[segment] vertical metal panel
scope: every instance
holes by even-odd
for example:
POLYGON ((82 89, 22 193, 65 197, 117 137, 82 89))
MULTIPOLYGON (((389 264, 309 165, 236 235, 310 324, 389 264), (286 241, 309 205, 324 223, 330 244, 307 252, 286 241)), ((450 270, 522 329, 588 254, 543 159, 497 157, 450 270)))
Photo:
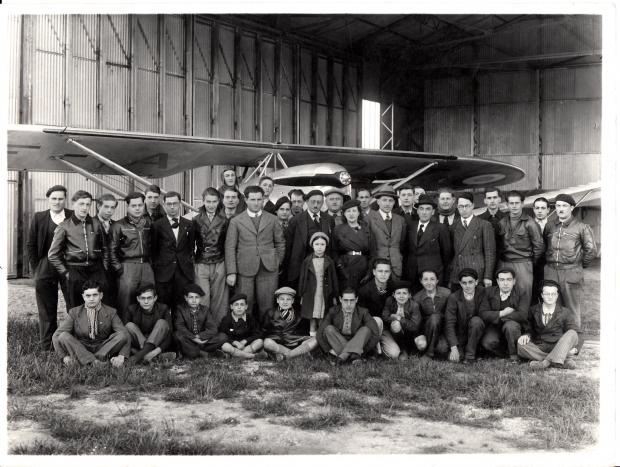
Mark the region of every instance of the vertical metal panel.
POLYGON ((294 99, 296 94, 295 73, 295 61, 294 49, 292 45, 287 43, 283 43, 281 48, 280 69, 280 140, 284 143, 295 143, 295 134, 294 99))
POLYGON ((585 184, 601 180, 601 153, 593 154, 555 154, 557 155, 545 154, 543 157, 543 189, 556 189, 564 187, 585 184))
POLYGON ((183 172, 176 174, 163 178, 161 187, 166 191, 175 191, 179 192, 183 197, 184 185, 184 176, 183 172))
POLYGON ((20 64, 22 49, 21 33, 22 29, 22 23, 21 16, 14 16, 12 15, 7 17, 7 37, 9 46, 8 55, 9 79, 8 78, 9 88, 9 107, 8 124, 19 124, 20 114, 20 64))
POLYGON ((312 87, 312 53, 309 49, 302 48, 300 52, 300 75, 299 98, 299 144, 312 144, 312 123, 311 119, 312 111, 312 96, 313 92, 312 87))
POLYGON ((64 121, 63 114, 64 110, 65 56, 66 17, 58 15, 40 15, 34 17, 35 54, 32 75, 33 124, 43 124, 62 125, 64 121))
POLYGON ((473 105, 473 100, 471 78, 467 77, 451 77, 449 78, 425 80, 425 108, 454 106, 473 105))
POLYGON ((211 38, 212 30, 210 25, 199 22, 196 22, 194 26, 194 36, 193 40, 194 52, 194 57, 193 61, 194 69, 194 115, 193 121, 194 129, 193 134, 199 136, 210 136, 212 71, 213 72, 211 60, 211 38))
POLYGON ((553 68, 542 71, 541 76, 543 81, 544 99, 549 100, 576 99, 600 99, 602 95, 602 67, 599 65, 570 68, 553 68))
POLYGON ((518 71, 516 72, 488 73, 478 75, 479 91, 478 102, 483 105, 488 104, 517 103, 515 102, 536 102, 537 98, 538 90, 535 71, 518 71))
POLYGON ((342 146, 344 142, 343 115, 344 101, 343 76, 343 63, 339 61, 334 60, 332 69, 333 76, 331 77, 333 85, 332 87, 333 93, 332 108, 333 106, 331 134, 331 144, 335 146, 342 146))
POLYGON ((329 130, 328 125, 328 82, 327 61, 326 57, 319 56, 317 60, 317 84, 316 97, 317 103, 316 126, 316 145, 328 145, 328 134, 329 130))
POLYGON ((165 103, 164 132, 172 134, 185 134, 185 23, 182 16, 174 15, 164 15, 164 39, 165 61, 165 103))
POLYGON ((593 153, 601 151, 601 100, 561 100, 557 101, 543 102, 543 120, 542 124, 543 140, 543 152, 552 154, 565 153, 593 153))
POLYGON ((256 124, 255 120, 256 86, 256 37, 253 35, 242 34, 240 41, 240 61, 239 66, 240 88, 240 138, 244 140, 254 140, 256 136, 255 128, 256 124))
POLYGON ((97 97, 98 81, 97 77, 98 63, 98 21, 96 15, 71 15, 67 17, 70 22, 72 74, 70 85, 68 125, 72 126, 90 128, 97 128, 97 97))
POLYGON ((17 172, 13 171, 7 171, 7 186, 7 215, 6 222, 8 223, 7 234, 7 246, 6 271, 7 277, 15 277, 17 273, 17 266, 19 253, 17 246, 18 230, 20 226, 20 217, 22 214, 18 212, 18 202, 19 190, 17 178, 17 172))
POLYGON ((308 102, 300 101, 300 110, 299 114, 300 124, 299 144, 307 145, 311 144, 311 122, 310 118, 311 112, 311 104, 308 102))
POLYGON ((317 99, 317 103, 320 105, 328 105, 327 94, 328 79, 327 66, 327 61, 326 57, 319 56, 317 62, 317 76, 318 80, 317 99))
MULTIPOLYGON (((29 184, 31 187, 31 195, 32 204, 30 211, 35 212, 48 209, 48 202, 45 196, 46 191, 51 187, 55 185, 64 185, 64 173, 60 172, 28 172, 29 184)), ((70 201, 66 201, 66 207, 70 208, 70 201)), ((73 193, 69 192, 67 194, 67 198, 71 197, 73 193)))
POLYGON ((327 145, 328 124, 327 119, 327 106, 317 105, 316 130, 316 145, 327 145))
POLYGON ((138 15, 136 19, 136 31, 134 31, 135 51, 135 64, 134 71, 136 75, 136 131, 158 132, 158 108, 159 62, 158 20, 156 15, 138 15))
POLYGON ((431 152, 438 152, 457 155, 469 155, 471 150, 471 120, 472 110, 471 106, 454 106, 456 107, 436 108, 426 108, 424 122, 424 150, 431 152))
POLYGON ((548 24, 540 29, 542 50, 541 53, 560 53, 568 50, 581 51, 600 50, 602 47, 602 16, 596 15, 571 15, 565 17, 560 21, 552 19, 544 21, 548 24))
POLYGON ((310 50, 302 48, 300 55, 300 73, 301 83, 299 93, 301 101, 302 100, 310 103, 312 92, 311 80, 312 70, 312 54, 310 50))
POLYGON ((357 85, 358 79, 358 67, 349 64, 347 71, 343 92, 346 93, 346 107, 347 116, 345 120, 347 126, 344 130, 344 146, 356 147, 360 144, 357 139, 358 127, 358 117, 361 112, 360 98, 359 98, 357 85))
POLYGON ((522 190, 531 189, 537 185, 538 161, 538 154, 521 154, 511 155, 491 154, 489 155, 481 155, 482 158, 495 160, 515 165, 523 169, 526 175, 523 179, 515 183, 503 185, 500 185, 503 190, 522 190))
POLYGON ((261 42, 261 85, 262 89, 261 122, 262 133, 261 138, 264 141, 273 142, 275 138, 274 117, 274 109, 276 88, 275 67, 274 63, 275 59, 275 42, 263 39, 261 42))
POLYGON ((219 41, 217 55, 218 97, 215 122, 216 126, 216 136, 222 138, 234 138, 234 102, 233 97, 234 71, 234 29, 222 26, 219 29, 219 41))
POLYGON ((233 88, 230 86, 220 85, 219 90, 216 124, 217 133, 216 136, 220 138, 225 138, 232 139, 234 136, 234 126, 233 103, 233 88))
POLYGON ((101 15, 101 58, 104 62, 104 67, 102 79, 102 125, 103 129, 120 130, 130 130, 129 116, 131 83, 130 78, 130 55, 131 51, 130 36, 130 23, 127 15, 101 15))
POLYGON ((333 116, 331 132, 332 141, 332 145, 337 146, 343 146, 343 110, 340 108, 333 108, 333 116))
POLYGON ((479 132, 480 136, 479 147, 479 154, 538 154, 538 131, 537 102, 526 103, 483 105, 479 106, 479 132))

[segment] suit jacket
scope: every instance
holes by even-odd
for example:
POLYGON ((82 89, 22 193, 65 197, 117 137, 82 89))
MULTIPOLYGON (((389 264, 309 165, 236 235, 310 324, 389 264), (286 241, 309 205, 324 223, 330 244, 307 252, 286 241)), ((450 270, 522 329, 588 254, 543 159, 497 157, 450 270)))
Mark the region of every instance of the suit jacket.
POLYGON ((194 276, 193 258, 194 248, 194 232, 191 221, 182 217, 179 218, 179 224, 178 239, 176 239, 167 215, 155 221, 151 226, 151 259, 156 281, 161 282, 168 282, 173 276, 177 266, 188 279, 193 282, 194 276))
POLYGON ((482 317, 486 324, 500 324, 507 321, 514 321, 522 325, 526 322, 528 315, 528 309, 531 301, 527 299, 527 295, 517 287, 514 287, 506 302, 502 307, 499 286, 494 286, 484 289, 489 302, 490 310, 484 313, 482 317), (507 316, 500 318, 498 313, 506 306, 513 308, 515 311, 507 316))
POLYGON ((451 270, 450 279, 452 283, 458 283, 458 273, 464 268, 471 268, 477 271, 479 279, 492 279, 495 270, 496 256, 495 234, 492 226, 489 222, 473 216, 466 230, 460 220, 452 225, 452 230, 454 254, 453 260, 451 264, 451 270))
MULTIPOLYGON (((203 305, 199 305, 195 313, 195 317, 197 325, 198 335, 201 340, 210 339, 218 334, 218 322, 215 311, 208 309, 203 305)), ((176 307, 174 319, 175 330, 177 335, 190 337, 194 337, 193 320, 191 309, 184 302, 176 307)))
POLYGON ((420 222, 419 219, 414 221, 407 221, 407 270, 409 279, 415 284, 419 283, 418 276, 419 272, 426 269, 431 269, 436 272, 440 283, 445 284, 449 282, 447 273, 452 255, 452 244, 449 231, 447 227, 432 220, 428 223, 418 244, 417 239, 417 234, 420 222))
POLYGON ((406 224, 404 218, 397 214, 392 213, 392 227, 389 233, 387 225, 378 211, 371 211, 365 219, 368 223, 375 240, 376 252, 377 257, 389 259, 392 267, 392 274, 399 277, 403 275, 403 251, 406 241, 406 224))
POLYGON ((227 232, 225 246, 225 262, 227 274, 240 274, 244 276, 254 276, 258 273, 261 262, 266 270, 272 272, 277 272, 285 253, 285 240, 281 227, 275 216, 263 211, 260 217, 258 231, 246 210, 244 212, 231 219, 227 232))
MULTIPOLYGON (((97 333, 92 341, 89 336, 89 324, 87 312, 83 304, 69 310, 64 320, 61 321, 57 330, 55 331, 54 336, 58 336, 63 332, 68 332, 79 340, 102 343, 109 338, 112 333, 119 332, 126 334, 128 342, 130 338, 129 334, 114 308, 101 304, 101 308, 97 314, 97 333)), ((125 357, 129 357, 129 344, 127 347, 127 354, 122 353, 125 357)))
POLYGON ((405 212, 401 206, 394 208, 392 212, 401 216, 405 219, 406 222, 413 221, 417 221, 419 218, 417 212, 417 208, 414 206, 412 211, 411 214, 405 213, 405 212))
MULTIPOLYGON (((371 336, 364 348, 364 353, 376 347, 380 338, 379 329, 374 318, 370 314, 367 309, 357 305, 352 315, 351 326, 352 337, 362 326, 367 326, 371 332, 371 336)), ((341 305, 337 305, 331 308, 321 323, 317 331, 316 338, 319 345, 324 352, 328 353, 331 348, 324 331, 329 325, 333 325, 338 331, 342 330, 344 322, 344 317, 341 309, 341 305)))
POLYGON ((450 347, 455 346, 464 346, 467 342, 469 320, 474 316, 482 317, 490 308, 484 287, 477 286, 475 290, 474 299, 474 307, 473 314, 469 314, 464 294, 462 289, 451 294, 448 298, 445 313, 445 335, 450 347))
POLYGON ((555 344, 562 336, 566 332, 571 329, 580 334, 580 330, 575 320, 574 313, 570 310, 556 303, 554 312, 546 327, 543 325, 542 316, 542 304, 539 303, 530 307, 527 320, 524 326, 524 334, 529 334, 532 341, 536 344, 555 344))
MULTIPOLYGON (((309 245, 309 241, 312 234, 318 230, 310 216, 308 211, 303 211, 292 218, 285 233, 286 243, 286 253, 284 261, 288 271, 288 280, 292 283, 297 283, 300 273, 301 264, 308 254, 312 253, 312 249, 309 245)), ((319 215, 320 230, 331 237, 333 226, 333 221, 326 213, 322 212, 319 215)), ((327 256, 331 252, 328 244, 327 256)))
MULTIPOLYGON (((50 209, 35 213, 30 225, 28 238, 26 244, 28 256, 30 271, 34 276, 35 279, 41 279, 57 277, 56 269, 49 263, 47 257, 53 238, 53 233, 57 225, 52 220, 50 214, 50 209)), ((64 208, 65 218, 71 218, 72 211, 64 208)))
MULTIPOLYGON (((449 226, 450 229, 453 228, 456 223, 460 220, 460 215, 458 209, 455 209, 452 225, 451 223, 449 226)), ((444 224, 443 223, 439 221, 439 214, 438 210, 436 210, 431 219, 432 220, 438 223, 444 224)))

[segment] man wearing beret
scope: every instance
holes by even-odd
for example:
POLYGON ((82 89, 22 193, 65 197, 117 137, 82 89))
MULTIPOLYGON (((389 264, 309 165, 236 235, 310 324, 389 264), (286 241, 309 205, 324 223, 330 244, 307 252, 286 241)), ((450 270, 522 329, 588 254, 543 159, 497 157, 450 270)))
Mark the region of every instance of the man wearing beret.
POLYGON ((490 307, 484 288, 478 285, 478 274, 473 268, 464 268, 457 275, 461 289, 451 294, 446 305, 445 318, 445 336, 450 347, 449 361, 458 362, 462 360, 464 364, 470 364, 475 360, 478 344, 485 330, 485 326, 482 316, 489 311, 490 307))
POLYGON ((40 344, 43 350, 51 350, 52 344, 52 336, 57 328, 58 286, 60 285, 66 303, 68 303, 66 283, 64 278, 48 260, 48 255, 56 227, 64 220, 71 217, 73 211, 65 209, 66 193, 66 187, 59 185, 55 185, 48 189, 46 193, 49 209, 40 212, 36 212, 30 225, 28 239, 26 243, 31 274, 34 274, 36 300, 38 309, 40 344))
POLYGON ((287 268, 287 284, 297 286, 302 262, 313 250, 309 245, 310 238, 315 232, 320 231, 330 236, 334 224, 332 218, 326 213, 321 211, 324 199, 323 192, 319 190, 312 190, 306 196, 307 211, 303 212, 294 216, 289 222, 288 227, 285 233, 286 245, 286 253, 284 263, 287 268))
POLYGON ((474 206, 472 193, 464 192, 457 195, 457 205, 459 216, 452 226, 454 255, 451 265, 451 273, 450 278, 452 291, 460 288, 458 273, 465 268, 474 269, 483 282, 484 287, 490 287, 495 270, 496 254, 495 235, 492 225, 487 221, 473 215, 474 206))
POLYGON ((528 318, 524 328, 524 334, 519 338, 517 347, 518 355, 530 361, 529 366, 535 370, 544 370, 551 366, 561 368, 572 369, 576 368, 575 362, 570 355, 570 351, 579 343, 579 326, 575 320, 575 315, 569 310, 559 305, 557 301, 559 294, 560 286, 557 282, 550 280, 544 280, 542 286, 542 303, 532 306, 529 311, 528 318))
POLYGON ((546 263, 544 267, 544 280, 552 280, 560 284, 560 292, 564 305, 574 313, 577 326, 581 328, 581 312, 583 289, 583 268, 587 268, 597 254, 597 250, 593 233, 590 226, 577 220, 572 214, 576 203, 572 196, 565 194, 561 194, 556 197, 555 207, 558 219, 549 220, 545 226, 543 234, 546 244, 546 263))
POLYGON ((392 279, 400 279, 403 274, 403 252, 406 242, 406 224, 403 217, 392 212, 398 197, 392 187, 386 187, 375 194, 379 209, 376 211, 371 210, 365 218, 369 225, 375 241, 376 253, 377 257, 385 258, 389 260, 391 264, 392 279))
POLYGON ((424 270, 432 270, 436 272, 440 286, 446 286, 448 282, 447 272, 452 255, 452 244, 448 227, 433 220, 436 205, 430 196, 422 195, 418 202, 417 214, 415 218, 407 217, 407 275, 414 284, 413 290, 416 292, 422 289, 422 285, 417 279, 420 272, 424 270))

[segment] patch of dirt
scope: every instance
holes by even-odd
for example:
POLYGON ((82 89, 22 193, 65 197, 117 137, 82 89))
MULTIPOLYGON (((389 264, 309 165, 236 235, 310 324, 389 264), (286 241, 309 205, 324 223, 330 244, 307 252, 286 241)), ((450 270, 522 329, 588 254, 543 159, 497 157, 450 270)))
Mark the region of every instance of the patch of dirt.
POLYGON ((39 443, 60 445, 60 443, 51 436, 48 430, 47 430, 38 423, 31 420, 17 420, 8 422, 7 427, 8 434, 7 439, 9 448, 9 452, 21 446, 30 446, 39 443))

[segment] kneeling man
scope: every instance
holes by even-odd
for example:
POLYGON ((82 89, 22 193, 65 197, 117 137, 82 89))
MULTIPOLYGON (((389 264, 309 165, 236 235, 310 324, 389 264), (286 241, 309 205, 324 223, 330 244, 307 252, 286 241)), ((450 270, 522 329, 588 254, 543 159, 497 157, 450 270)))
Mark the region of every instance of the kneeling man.
POLYGON ((497 286, 490 287, 485 290, 489 302, 490 310, 482 315, 487 327, 481 341, 482 347, 498 356, 503 356, 507 353, 512 363, 519 363, 517 352, 517 340, 521 334, 522 325, 526 323, 530 299, 530 295, 516 285, 517 281, 515 271, 510 268, 500 268, 496 274, 497 286))
POLYGON ((460 271, 457 276, 462 289, 450 295, 446 306, 445 319, 445 335, 450 347, 449 361, 456 362, 463 360, 463 364, 470 364, 475 360, 477 347, 486 327, 481 316, 490 309, 484 288, 478 285, 478 274, 474 269, 466 268, 460 271))
POLYGON ((161 353, 166 351, 170 345, 172 333, 172 319, 169 307, 165 304, 158 302, 154 284, 146 284, 138 289, 136 298, 138 303, 130 305, 127 314, 128 320, 126 327, 132 339, 132 347, 136 353, 129 359, 129 363, 137 363, 143 360, 148 362, 161 353))
POLYGON ((373 349, 379 341, 380 334, 376 322, 367 309, 357 306, 357 296, 354 289, 347 287, 342 291, 339 299, 340 304, 332 307, 327 315, 322 321, 317 332, 316 338, 323 351, 336 357, 338 363, 360 360, 363 354, 373 349))
POLYGON ((532 306, 529 311, 528 320, 525 326, 525 333, 519 338, 517 347, 519 356, 530 361, 530 368, 538 370, 543 370, 551 366, 561 368, 576 369, 575 361, 569 355, 570 350, 577 345, 579 329, 574 314, 568 309, 557 304, 560 287, 557 282, 550 280, 544 280, 542 288, 542 294, 543 303, 532 306))
POLYGON ((216 352, 227 340, 227 335, 218 332, 218 326, 217 313, 200 304, 201 298, 206 294, 201 287, 193 283, 185 286, 184 291, 184 303, 177 306, 174 323, 176 330, 174 334, 183 355, 189 358, 208 357, 210 352, 216 352))
POLYGON ((62 357, 65 364, 69 365, 77 360, 82 365, 102 363, 109 359, 113 366, 118 367, 123 365, 125 358, 129 357, 131 339, 127 330, 118 316, 115 309, 102 303, 103 294, 101 283, 87 279, 82 286, 82 297, 85 303, 69 310, 67 315, 53 335, 52 340, 55 351, 62 357))

